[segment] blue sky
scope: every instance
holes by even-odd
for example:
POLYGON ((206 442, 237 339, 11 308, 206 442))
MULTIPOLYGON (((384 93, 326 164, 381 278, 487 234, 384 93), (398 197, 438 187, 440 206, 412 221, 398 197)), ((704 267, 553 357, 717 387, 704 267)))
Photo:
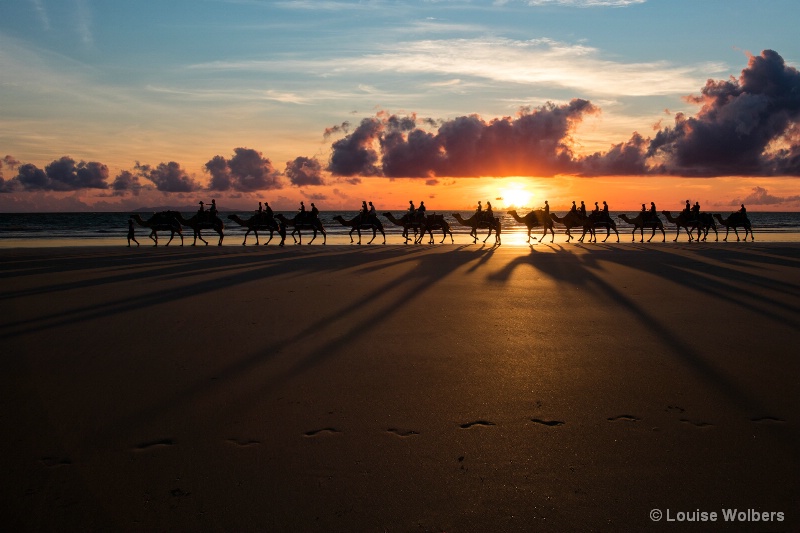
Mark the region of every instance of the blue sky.
MULTIPOLYGON (((205 163, 215 155, 230 157, 239 146, 257 150, 282 174, 285 163, 298 157, 319 160, 324 178, 313 194, 346 198, 348 184, 325 173, 333 142, 365 118, 383 113, 445 121, 475 113, 485 120, 517 114, 520 108, 536 109, 550 101, 561 106, 576 98, 590 101, 599 111, 585 114, 568 137, 576 154, 599 153, 628 140, 635 131, 648 138, 674 120, 675 113, 697 114, 699 106, 684 97, 698 94, 708 80, 738 77, 751 55, 774 49, 790 67, 798 65, 796 37, 800 8, 796 1, 684 0, 372 1, 143 0, 4 0, 0 22, 0 152, 41 168, 62 156, 108 165, 108 183, 122 170, 174 161, 201 187, 210 182, 205 163)), ((30 191, 0 195, 0 204, 54 202, 65 196, 42 190, 37 201, 30 191)), ((794 179, 769 184, 795 197, 794 179)), ((292 201, 308 191, 287 186, 279 193, 292 201)), ((84 204, 100 201, 89 191, 71 191, 84 204)), ((6 165, 2 175, 9 181, 16 170, 6 165)), ((137 200, 120 195, 105 202, 137 200)), ((384 177, 369 183, 391 186, 384 177)), ((752 188, 752 180, 739 186, 745 192, 752 188)))

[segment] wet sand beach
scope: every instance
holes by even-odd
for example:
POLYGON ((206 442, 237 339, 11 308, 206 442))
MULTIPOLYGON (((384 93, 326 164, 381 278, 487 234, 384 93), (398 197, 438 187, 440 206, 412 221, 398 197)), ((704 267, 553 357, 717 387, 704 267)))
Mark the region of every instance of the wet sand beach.
POLYGON ((92 247, 0 249, 2 369, 0 373, 3 483, 0 522, 5 530, 464 531, 797 531, 800 527, 800 395, 798 391, 800 327, 800 243, 556 244, 531 247, 450 246, 126 248, 92 247), (682 522, 702 513, 716 513, 716 522, 682 522), (748 520, 726 521, 723 512, 736 509, 748 520))

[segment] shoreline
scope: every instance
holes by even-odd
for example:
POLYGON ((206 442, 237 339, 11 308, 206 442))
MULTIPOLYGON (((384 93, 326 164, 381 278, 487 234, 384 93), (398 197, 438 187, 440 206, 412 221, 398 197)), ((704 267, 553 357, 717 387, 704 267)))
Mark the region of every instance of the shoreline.
MULTIPOLYGON (((0 422, 6 435, 0 462, 6 473, 0 523, 15 529, 384 531, 437 530, 643 530, 655 527, 650 512, 718 512, 731 508, 784 513, 784 521, 754 526, 795 531, 800 524, 800 400, 795 390, 800 361, 793 352, 800 326, 800 243, 566 244, 557 242, 532 247, 371 245, 348 249, 344 246, 161 248, 145 253, 114 247, 0 248, 3 313, 0 323, 6 366, 0 376, 0 422)), ((725 524, 725 531, 753 530, 754 523, 725 524)))

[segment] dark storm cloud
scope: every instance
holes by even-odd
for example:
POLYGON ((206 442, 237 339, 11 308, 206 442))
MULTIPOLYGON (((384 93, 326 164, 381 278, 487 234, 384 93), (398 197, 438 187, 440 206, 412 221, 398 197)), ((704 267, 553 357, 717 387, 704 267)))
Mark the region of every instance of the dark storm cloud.
POLYGON ((170 193, 171 192, 193 192, 201 189, 200 185, 185 172, 176 161, 167 163, 161 163, 155 168, 148 165, 140 165, 137 163, 136 169, 140 175, 155 184, 158 191, 170 193))
POLYGON ((602 153, 598 152, 580 160, 580 174, 586 176, 623 175, 644 175, 651 171, 647 166, 645 155, 648 141, 639 134, 635 132, 627 142, 614 145, 608 152, 602 153))
POLYGON ((325 184, 322 175, 322 166, 316 159, 304 157, 298 157, 291 161, 287 162, 284 173, 289 179, 292 185, 297 186, 319 186, 325 184))
POLYGON ((88 162, 81 161, 77 163, 71 157, 65 156, 45 167, 45 171, 50 181, 51 190, 58 191, 71 191, 90 188, 101 189, 107 189, 109 173, 108 167, 104 164, 97 162, 88 162))
POLYGON ((761 206, 774 205, 793 202, 795 203, 800 202, 800 195, 784 197, 775 196, 768 193, 767 189, 757 186, 752 189, 752 193, 744 198, 738 198, 731 200, 732 205, 744 203, 744 204, 761 206))
POLYGON ((233 190, 241 192, 250 192, 262 190, 279 189, 283 187, 280 178, 280 173, 276 171, 269 159, 263 157, 262 153, 252 149, 244 148, 235 148, 233 157, 227 160, 222 156, 216 156, 206 163, 206 169, 212 177, 208 190, 217 191, 224 191, 233 190))
POLYGON ((374 145, 379 141, 385 128, 384 121, 377 117, 363 119, 357 128, 343 139, 338 140, 333 143, 328 169, 335 176, 381 176, 382 172, 378 166, 379 156, 374 145))
POLYGON ((567 104, 559 105, 550 103, 535 109, 522 108, 516 118, 506 117, 486 121, 477 115, 464 116, 437 123, 430 120, 419 121, 423 126, 439 125, 435 133, 419 128, 416 116, 401 117, 381 114, 364 120, 353 133, 333 143, 329 170, 336 175, 384 176, 389 177, 433 178, 442 176, 467 177, 513 175, 550 175, 573 172, 575 168, 572 153, 568 145, 569 135, 584 116, 599 111, 589 101, 576 99, 567 104))
POLYGON ((786 65, 782 57, 772 50, 765 50, 758 56, 752 56, 738 79, 720 80, 708 80, 700 95, 688 99, 703 106, 696 116, 676 115, 674 126, 660 130, 651 142, 646 155, 663 159, 665 172, 682 175, 699 176, 797 174, 797 144, 777 154, 766 153, 770 143, 781 139, 800 117, 800 73, 794 68, 786 65))
POLYGON ((139 176, 127 170, 122 171, 116 176, 114 181, 111 186, 114 195, 119 196, 125 194, 130 191, 133 195, 138 196, 142 188, 142 185, 139 179, 139 176))

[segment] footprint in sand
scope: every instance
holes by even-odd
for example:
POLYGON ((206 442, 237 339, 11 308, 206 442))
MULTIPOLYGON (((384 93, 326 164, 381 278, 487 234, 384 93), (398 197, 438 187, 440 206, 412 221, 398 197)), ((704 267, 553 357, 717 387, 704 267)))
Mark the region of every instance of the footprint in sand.
POLYGON ((710 427, 714 425, 714 424, 702 421, 694 421, 687 419, 680 419, 680 422, 692 425, 699 428, 710 427))
POLYGON ((611 417, 606 420, 613 422, 618 421, 624 421, 637 422, 641 420, 640 418, 632 415, 622 414, 624 415, 619 415, 615 417, 611 417))
POLYGON ((467 429, 471 428, 475 426, 492 426, 496 425, 492 422, 484 420, 478 420, 476 421, 471 422, 463 424, 459 425, 463 429, 467 429))
POLYGON ((680 407, 676 405, 668 405, 666 409, 667 412, 676 413, 681 413, 685 412, 685 409, 680 407))
POLYGON ((57 459, 52 457, 44 457, 39 460, 44 466, 50 468, 55 468, 63 466, 67 466, 72 464, 72 461, 70 459, 66 458, 57 459))
POLYGON ((421 434, 419 432, 412 430, 405 430, 394 428, 388 428, 386 431, 393 434, 403 438, 417 435, 421 434))
POLYGON ((759 417, 749 419, 753 422, 758 423, 783 423, 786 421, 780 418, 769 416, 759 417))
POLYGON ((330 434, 334 434, 341 433, 340 431, 334 428, 327 427, 327 428, 318 429, 305 432, 304 435, 306 437, 315 437, 320 435, 329 433, 330 434))
POLYGON ((159 440, 150 441, 141 443, 135 447, 135 451, 144 451, 149 450, 160 447, 171 446, 175 443, 172 439, 161 439, 159 440))
POLYGON ((240 447, 246 447, 260 445, 262 441, 254 440, 250 440, 230 438, 226 441, 240 447))
POLYGON ((557 420, 544 420, 536 418, 531 418, 531 421, 540 424, 551 427, 560 426, 565 424, 565 422, 557 420))

